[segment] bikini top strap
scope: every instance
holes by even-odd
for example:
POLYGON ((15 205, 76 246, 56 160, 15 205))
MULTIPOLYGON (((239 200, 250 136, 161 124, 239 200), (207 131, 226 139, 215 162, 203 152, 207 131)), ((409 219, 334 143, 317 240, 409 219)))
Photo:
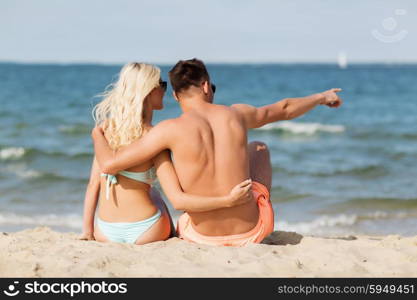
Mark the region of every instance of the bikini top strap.
POLYGON ((114 175, 102 173, 101 176, 102 177, 106 177, 106 199, 108 200, 110 196, 110 189, 112 184, 117 184, 118 182, 116 176, 117 175, 114 175))

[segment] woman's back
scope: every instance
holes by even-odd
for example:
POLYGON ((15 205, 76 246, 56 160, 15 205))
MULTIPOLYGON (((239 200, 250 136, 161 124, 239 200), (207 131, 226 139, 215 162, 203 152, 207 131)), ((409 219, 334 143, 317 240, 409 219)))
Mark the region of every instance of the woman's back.
POLYGON ((146 219, 154 215, 158 209, 150 197, 150 193, 151 183, 155 177, 153 162, 150 161, 138 166, 125 170, 127 174, 123 175, 123 171, 115 175, 117 183, 108 183, 108 177, 102 175, 100 185, 99 216, 102 220, 110 222, 134 222, 146 219))
MULTIPOLYGON (((170 231, 170 216, 162 199, 158 193, 150 189, 154 176, 152 160, 113 175, 101 174, 96 158, 94 160, 86 195, 83 231, 90 233, 98 199, 99 203, 98 216, 95 221, 94 232, 94 238, 99 241, 123 242, 141 244, 166 239, 170 231)), ((162 108, 162 101, 167 85, 161 80, 160 71, 157 67, 148 64, 138 63, 129 63, 122 68, 118 80, 114 83, 102 94, 103 100, 95 106, 93 113, 96 124, 104 130, 106 139, 113 150, 120 150, 127 145, 140 138, 152 127, 152 116, 153 110, 162 108)))

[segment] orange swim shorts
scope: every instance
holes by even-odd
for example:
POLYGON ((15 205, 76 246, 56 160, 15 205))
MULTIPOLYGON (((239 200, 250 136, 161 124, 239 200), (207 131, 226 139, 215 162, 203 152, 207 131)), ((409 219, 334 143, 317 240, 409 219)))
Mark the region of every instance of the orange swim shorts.
POLYGON ((252 184, 252 190, 258 205, 259 211, 259 219, 257 225, 248 232, 240 234, 223 236, 206 236, 199 233, 193 228, 189 215, 185 213, 178 219, 177 228, 177 232, 179 237, 187 241, 202 244, 221 246, 233 246, 238 247, 247 245, 251 243, 259 243, 274 230, 274 212, 270 200, 270 195, 268 189, 261 183, 253 181, 252 184))

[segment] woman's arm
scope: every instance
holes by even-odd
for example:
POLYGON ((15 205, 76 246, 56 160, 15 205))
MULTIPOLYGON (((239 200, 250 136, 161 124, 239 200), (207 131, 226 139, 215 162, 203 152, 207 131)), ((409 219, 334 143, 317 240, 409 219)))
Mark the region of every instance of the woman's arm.
POLYGON ((233 188, 229 195, 216 197, 211 197, 192 195, 183 192, 179 183, 177 175, 171 161, 168 151, 163 151, 156 156, 153 160, 155 165, 158 178, 165 194, 176 210, 183 210, 191 212, 201 212, 244 204, 252 199, 251 184, 251 180, 249 179, 244 181, 233 188))
POLYGON ((86 190, 84 202, 83 223, 83 230, 80 239, 85 240, 94 240, 94 218, 98 200, 100 189, 100 171, 99 166, 95 157, 94 158, 91 170, 89 182, 86 190))

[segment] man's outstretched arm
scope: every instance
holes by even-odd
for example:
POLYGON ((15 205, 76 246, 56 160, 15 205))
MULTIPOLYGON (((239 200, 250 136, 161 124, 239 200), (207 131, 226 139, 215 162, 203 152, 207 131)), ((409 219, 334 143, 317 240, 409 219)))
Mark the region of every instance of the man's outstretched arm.
POLYGON ((136 141, 116 152, 111 149, 104 135, 103 130, 99 127, 95 127, 92 132, 92 136, 96 158, 102 172, 109 174, 115 174, 120 171, 124 170, 143 163, 150 160, 162 151, 169 148, 169 144, 171 139, 173 130, 171 120, 167 120, 160 123, 149 131, 148 133, 136 141))
POLYGON ((282 120, 290 120, 296 118, 313 109, 318 105, 326 105, 333 108, 339 107, 342 103, 342 101, 337 94, 342 89, 336 88, 327 91, 300 98, 287 98, 270 105, 257 108, 253 106, 245 104, 235 104, 231 107, 235 109, 243 116, 247 128, 259 128, 266 124, 282 120))

